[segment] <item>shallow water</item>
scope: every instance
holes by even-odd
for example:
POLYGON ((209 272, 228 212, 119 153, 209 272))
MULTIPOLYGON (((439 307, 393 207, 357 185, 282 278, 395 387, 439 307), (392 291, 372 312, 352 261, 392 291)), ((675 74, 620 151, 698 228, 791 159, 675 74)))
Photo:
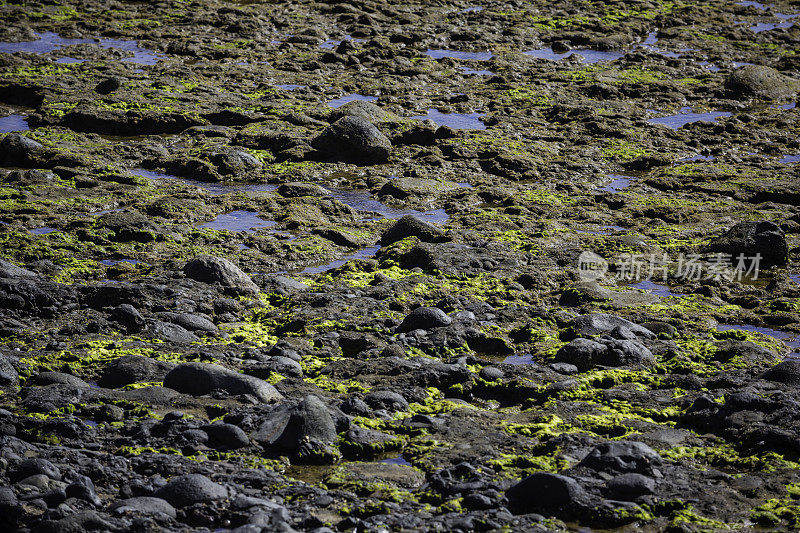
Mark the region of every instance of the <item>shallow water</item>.
POLYGON ((128 258, 117 260, 102 260, 98 262, 106 266, 113 266, 120 263, 141 264, 147 265, 147 263, 139 260, 128 258))
POLYGON ((44 227, 40 228, 28 230, 30 234, 39 235, 46 235, 53 232, 58 230, 56 228, 48 227, 44 227))
POLYGON ((393 464, 407 466, 412 466, 405 458, 401 453, 395 457, 392 457, 380 460, 377 462, 389 464, 393 464))
POLYGON ((423 212, 411 209, 398 209, 390 207, 372 198, 371 194, 367 191, 353 190, 329 189, 331 192, 330 196, 347 205, 357 210, 362 211, 374 212, 379 214, 386 218, 393 219, 398 219, 405 215, 412 215, 429 222, 438 224, 446 222, 449 218, 447 214, 443 209, 439 209, 423 212))
POLYGON ((672 297, 683 298, 684 295, 674 293, 665 285, 654 282, 648 279, 628 285, 628 287, 642 289, 649 293, 655 294, 662 297, 672 297))
POLYGON ((800 155, 786 155, 782 157, 782 159, 778 162, 782 164, 787 164, 800 162, 800 155))
MULTIPOLYGON (((0 42, 0 53, 9 53, 20 52, 38 54, 44 54, 52 52, 66 46, 82 44, 95 44, 108 49, 118 49, 133 53, 134 57, 122 58, 120 61, 146 65, 156 64, 161 58, 157 53, 151 50, 139 47, 136 41, 107 38, 91 39, 65 39, 53 32, 33 33, 39 38, 34 41, 28 41, 16 43, 6 42, 0 42)), ((61 58, 68 61, 59 61, 63 63, 72 63, 84 61, 71 58, 61 58)))
POLYGON ((92 39, 66 39, 61 37, 55 33, 51 32, 38 33, 34 32, 34 35, 39 39, 32 41, 27 41, 14 43, 10 42, 0 42, 0 53, 12 53, 19 52, 37 54, 44 54, 52 52, 66 46, 81 44, 90 44, 96 42, 92 39))
POLYGON ((361 95, 361 94, 354 93, 342 97, 331 100, 328 102, 328 106, 332 108, 337 108, 343 105, 352 101, 358 101, 356 100, 373 102, 378 100, 378 97, 361 95))
POLYGON ((211 194, 217 196, 232 193, 265 192, 270 192, 275 190, 278 186, 269 184, 234 184, 212 183, 189 179, 167 174, 143 169, 134 169, 127 171, 131 174, 149 178, 153 180, 177 180, 189 185, 205 189, 211 194))
POLYGON ((605 186, 598 189, 599 191, 606 192, 615 193, 620 191, 628 187, 634 178, 631 176, 609 174, 607 177, 613 179, 610 183, 605 186))
POLYGON ((625 53, 618 51, 603 51, 588 49, 574 49, 564 53, 556 53, 551 48, 546 48, 522 52, 526 55, 542 59, 557 61, 566 58, 575 54, 579 55, 583 58, 583 62, 588 64, 600 62, 617 60, 623 57, 625 53))
POLYGON ((776 106, 775 107, 782 110, 788 110, 795 109, 796 107, 796 102, 792 102, 792 103, 785 104, 776 106))
POLYGON ((343 42, 343 40, 351 40, 358 43, 365 42, 365 39, 361 39, 353 38, 348 34, 345 39, 341 40, 330 39, 321 44, 320 47, 324 49, 333 49, 343 42))
POLYGON ((788 276, 790 280, 796 283, 800 284, 800 274, 791 274, 788 276))
POLYGON ((4 133, 25 131, 30 129, 26 119, 21 115, 14 114, 4 117, 0 117, 0 133, 4 133))
POLYGON ((749 325, 741 325, 719 324, 716 329, 720 331, 737 330, 741 330, 760 333, 782 341, 790 348, 793 353, 800 352, 800 339, 798 339, 796 335, 768 328, 749 325))
POLYGON ((711 161, 715 160, 715 156, 706 156, 699 154, 695 154, 697 155, 689 156, 685 157, 678 160, 680 162, 685 162, 706 161, 711 161))
POLYGON ((493 56, 492 52, 467 52, 444 49, 428 49, 424 54, 434 59, 449 58, 464 60, 472 60, 483 61, 491 59, 493 56))
POLYGON ((276 222, 267 220, 260 218, 256 212, 250 211, 237 210, 228 213, 222 214, 212 221, 200 225, 199 227, 205 229, 222 230, 226 230, 234 232, 245 232, 254 233, 256 229, 274 226, 276 222))
POLYGON ((307 85, 293 84, 280 84, 274 86, 279 89, 291 91, 307 87, 305 86, 307 85))
POLYGON ((429 109, 427 115, 412 116, 411 119, 425 120, 430 119, 440 126, 448 126, 454 129, 464 129, 481 130, 486 129, 486 125, 478 119, 485 114, 475 113, 466 114, 454 113, 443 113, 435 109, 429 109))
POLYGON ((490 76, 494 75, 494 72, 487 70, 477 70, 466 67, 460 67, 460 69, 464 74, 483 75, 490 76))
POLYGON ((299 272, 302 274, 317 274, 326 272, 340 267, 350 260, 373 258, 381 247, 377 245, 364 248, 339 260, 332 261, 321 265, 310 266, 299 272))
POLYGON ((700 121, 713 122, 719 118, 732 116, 732 112, 717 112, 693 113, 689 107, 681 109, 677 114, 654 118, 648 120, 648 123, 664 125, 672 129, 677 129, 687 124, 700 121))
POLYGON ((522 355, 512 355, 507 357, 503 359, 502 363, 517 365, 524 364, 531 364, 533 361, 532 354, 526 354, 522 355))
POLYGON ((483 10, 485 8, 482 6, 471 6, 473 7, 468 7, 462 10, 461 13, 478 12, 483 10))
POLYGON ((88 60, 74 58, 67 56, 59 58, 55 62, 55 63, 60 64, 77 64, 86 62, 88 60))
POLYGON ((612 235, 617 232, 627 232, 628 230, 620 226, 612 225, 606 226, 600 226, 598 230, 575 230, 575 233, 581 234, 596 235, 604 236, 605 235, 612 235))

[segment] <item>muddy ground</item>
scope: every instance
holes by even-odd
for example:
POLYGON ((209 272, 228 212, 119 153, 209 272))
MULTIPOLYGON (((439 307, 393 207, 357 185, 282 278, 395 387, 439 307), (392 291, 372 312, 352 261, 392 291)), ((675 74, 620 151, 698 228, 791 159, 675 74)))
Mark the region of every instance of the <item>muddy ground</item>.
POLYGON ((466 2, 278 1, 30 2, 0 1, 0 452, 0 530, 46 532, 101 531, 795 531, 800 529, 800 353, 800 235, 800 112, 794 106, 800 80, 798 2, 466 2))

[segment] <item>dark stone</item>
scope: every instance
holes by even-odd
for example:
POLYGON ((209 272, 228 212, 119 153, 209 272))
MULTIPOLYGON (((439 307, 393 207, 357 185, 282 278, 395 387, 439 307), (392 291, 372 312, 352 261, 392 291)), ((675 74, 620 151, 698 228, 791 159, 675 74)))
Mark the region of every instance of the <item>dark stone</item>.
POLYGON ((725 86, 736 98, 753 97, 776 99, 790 97, 796 94, 798 83, 771 67, 760 65, 746 65, 734 71, 726 80, 725 86))
POLYGON ((111 506, 111 510, 119 514, 128 513, 133 513, 156 516, 164 515, 174 519, 177 514, 175 508, 164 499, 151 497, 137 497, 120 501, 115 503, 111 506))
POLYGON ((109 363, 104 369, 98 381, 99 386, 110 388, 118 388, 132 383, 162 381, 169 372, 175 367, 174 363, 159 361, 135 354, 121 357, 109 363))
POLYGON ((187 277, 201 282, 210 283, 218 283, 225 287, 241 294, 247 294, 252 295, 258 293, 258 288, 253 282, 251 278, 230 261, 222 258, 204 255, 196 258, 188 262, 184 268, 184 273, 187 277))
POLYGON ((119 89, 122 85, 124 81, 121 77, 111 77, 102 81, 95 86, 95 91, 99 94, 106 95, 111 93, 119 89))
POLYGON ((405 317, 403 321, 398 327, 396 331, 399 333, 408 332, 418 329, 428 330, 447 326, 452 323, 452 319, 442 310, 434 307, 421 307, 414 310, 405 317))
POLYGON ((308 196, 318 197, 327 195, 328 191, 319 185, 310 183, 300 183, 294 182, 280 185, 277 190, 278 194, 287 198, 292 198, 308 196))
POLYGON ((239 427, 235 425, 226 423, 215 423, 202 426, 201 429, 210 437, 212 441, 215 441, 227 449, 238 449, 249 445, 250 441, 245 432, 239 427))
POLYGON ((270 412, 253 435, 253 439, 265 445, 275 446, 288 451, 297 452, 303 443, 310 440, 314 440, 323 443, 333 443, 337 436, 335 423, 327 406, 317 396, 309 395, 298 402, 279 405, 270 412))
POLYGON ((622 328, 627 329, 638 336, 646 338, 655 338, 655 334, 645 328, 623 318, 608 314, 602 313, 595 313, 577 317, 568 324, 576 336, 581 337, 586 337, 596 335, 600 335, 612 332, 617 328, 622 328))
POLYGON ((557 508, 578 508, 588 500, 588 496, 582 487, 572 478, 562 475, 543 472, 537 472, 526 478, 510 488, 506 493, 511 509, 517 513, 527 513, 550 510, 557 508))
POLYGON ((402 396, 397 393, 389 391, 374 391, 367 394, 364 400, 372 409, 383 409, 391 412, 396 411, 403 411, 407 410, 409 406, 407 401, 402 396))
POLYGON ((111 314, 111 318, 126 328, 129 332, 133 333, 141 331, 144 327, 145 323, 145 319, 135 307, 129 304, 122 304, 112 310, 111 314))
POLYGON ((11 476, 11 481, 16 482, 34 475, 42 474, 51 479, 57 480, 61 480, 61 473, 59 469, 48 460, 40 458, 33 458, 25 460, 18 465, 11 476))
POLYGON ((661 456, 648 446, 640 442, 628 441, 617 441, 599 444, 576 466, 589 468, 593 470, 614 473, 635 473, 653 475, 654 469, 662 464, 661 456))
MULTIPOLYGON (((739 256, 743 255, 746 260, 761 254, 760 267, 787 264, 789 251, 785 235, 781 228, 772 222, 761 221, 759 222, 743 222, 735 225, 724 235, 713 240, 709 246, 708 251, 730 255, 732 263, 738 266, 739 256)), ((747 261, 745 265, 751 264, 747 261)))
POLYGON ((129 242, 133 241, 143 243, 148 243, 154 241, 158 232, 158 227, 138 211, 123 211, 105 214, 98 218, 98 223, 114 233, 112 240, 119 242, 129 242))
POLYGON ((655 482, 652 478, 636 473, 629 473, 617 476, 610 480, 606 485, 606 489, 605 493, 607 497, 615 500, 628 501, 634 500, 639 497, 655 493, 655 482))
POLYGON ((450 240, 441 229, 434 225, 419 219, 411 215, 404 215, 392 226, 383 234, 380 241, 382 245, 389 245, 405 238, 413 236, 418 238, 422 241, 436 243, 450 240))
POLYGON ((205 476, 198 474, 188 474, 172 479, 163 487, 154 492, 154 496, 165 500, 174 507, 181 508, 198 503, 205 503, 226 498, 228 495, 227 490, 222 486, 212 481, 205 476))
POLYGON ((272 385, 255 377, 244 375, 214 364, 202 363, 182 363, 172 370, 164 377, 164 387, 180 392, 196 396, 208 394, 215 390, 222 390, 232 395, 242 395, 249 394, 264 402, 268 402, 283 398, 272 385))
POLYGON ((347 116, 337 120, 310 142, 312 146, 325 155, 337 160, 359 164, 369 164, 382 163, 388 160, 391 149, 391 142, 374 125, 360 117, 347 116))
POLYGON ((20 166, 25 167, 35 163, 44 154, 45 150, 43 145, 33 140, 19 134, 12 133, 5 136, 0 143, 0 163, 12 166, 20 166))
POLYGON ((800 360, 786 360, 776 365, 763 373, 761 377, 767 380, 792 386, 793 387, 800 387, 800 360))

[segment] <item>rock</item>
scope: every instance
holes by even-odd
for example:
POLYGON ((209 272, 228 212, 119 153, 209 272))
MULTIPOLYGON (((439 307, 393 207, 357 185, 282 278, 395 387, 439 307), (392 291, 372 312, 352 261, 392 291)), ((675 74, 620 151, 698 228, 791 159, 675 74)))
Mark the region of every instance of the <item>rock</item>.
POLYGON ((182 344, 190 344, 199 341, 199 337, 176 324, 158 321, 152 321, 147 328, 147 332, 153 337, 169 343, 182 344))
POLYGON ((293 198, 307 196, 312 196, 316 197, 325 196, 329 193, 326 189, 316 184, 292 182, 280 185, 277 190, 278 194, 287 198, 293 198))
POLYGON ((621 366, 648 367, 655 365, 656 361, 651 351, 638 342, 630 340, 605 340, 595 341, 583 338, 577 338, 557 351, 555 358, 556 361, 573 365, 577 367, 579 371, 586 371, 599 365, 604 366, 617 367, 621 366))
POLYGON ((100 82, 96 85, 95 90, 98 94, 106 95, 111 93, 117 90, 121 87, 124 82, 123 78, 117 77, 110 77, 100 82))
POLYGON ((282 398, 281 394, 270 384, 255 377, 244 375, 214 364, 202 363, 182 363, 169 372, 164 379, 164 387, 195 396, 205 395, 217 389, 225 391, 232 395, 251 395, 264 402, 269 402, 282 398))
POLYGON ((9 359, 3 356, 0 356, 0 386, 5 386, 14 385, 18 382, 19 378, 18 372, 11 363, 9 359))
POLYGON ((761 65, 745 65, 732 73, 725 82, 725 88, 738 98, 755 97, 771 99, 777 99, 794 96, 797 92, 798 82, 770 67, 761 65))
POLYGON ((338 342, 344 356, 347 357, 353 357, 364 351, 381 348, 385 346, 385 342, 373 335, 367 333, 351 332, 345 332, 339 337, 338 342))
POLYGON ((31 271, 17 266, 10 262, 0 258, 0 278, 22 278, 35 279, 41 277, 36 273, 31 271))
POLYGON ((655 338, 655 334, 647 329, 632 322, 617 316, 603 313, 596 313, 579 316, 575 318, 568 324, 576 336, 581 337, 586 337, 596 335, 600 335, 612 332, 617 328, 624 328, 629 330, 637 336, 650 339, 655 338))
POLYGON ((504 374, 502 370, 492 366, 487 366, 480 369, 479 376, 486 381, 495 381, 503 378, 504 374))
POLYGON ((175 518, 177 514, 176 509, 165 500, 160 498, 150 497, 137 497, 120 501, 115 503, 111 506, 111 510, 119 514, 130 513, 135 513, 153 516, 164 515, 171 518, 175 518))
POLYGON ((615 500, 628 501, 634 500, 641 496, 654 494, 655 490, 655 481, 651 478, 640 474, 632 473, 628 473, 612 478, 606 485, 605 493, 607 497, 615 500))
POLYGON ((12 133, 5 136, 0 143, 0 163, 10 166, 20 166, 25 167, 36 163, 37 159, 41 157, 45 151, 44 146, 38 142, 16 133, 12 133))
POLYGON ((713 240, 708 247, 708 251, 730 255, 734 265, 738 265, 739 256, 743 255, 748 261, 759 253, 761 257, 759 266, 783 265, 788 262, 789 249, 784 232, 776 224, 766 221, 753 222, 743 222, 735 225, 724 235, 713 240))
POLYGON ((343 105, 331 112, 329 119, 333 122, 345 117, 357 117, 371 123, 391 122, 399 120, 399 117, 393 113, 384 110, 375 104, 371 102, 360 100, 354 100, 343 105))
POLYGON ((111 318, 126 328, 128 332, 133 333, 141 331, 144 327, 146 322, 144 318, 136 308, 129 304, 122 304, 112 310, 111 314, 111 318))
POLYGON ((163 487, 154 492, 154 496, 165 500, 174 507, 181 508, 198 503, 205 503, 226 498, 228 495, 227 490, 222 486, 212 481, 205 476, 198 474, 188 474, 172 479, 163 487))
POLYGON ((212 440, 222 445, 226 449, 238 449, 249 445, 250 441, 245 432, 238 426, 231 424, 219 422, 220 423, 209 424, 202 426, 201 430, 205 432, 212 440))
POLYGON ((231 262, 224 258, 202 255, 188 262, 184 268, 184 273, 188 278, 207 283, 218 283, 224 287, 240 294, 253 295, 258 293, 258 288, 253 282, 251 278, 231 262))
POLYGON ((409 332, 418 329, 428 330, 447 326, 451 324, 452 320, 445 312, 438 308, 432 307, 421 307, 414 310, 405 317, 403 321, 396 330, 399 333, 409 332))
POLYGON ((375 430, 368 429, 353 425, 346 433, 340 445, 343 452, 349 457, 371 457, 398 448, 402 445, 402 441, 395 436, 375 430))
POLYGON ((796 387, 800 387, 800 360, 796 360, 787 360, 779 363, 762 374, 763 379, 796 387))
POLYGON ((187 313, 181 313, 176 316, 173 321, 180 326, 189 331, 195 332, 196 331, 201 331, 209 333, 218 333, 219 331, 216 325, 208 319, 199 315, 187 313))
POLYGON ((149 382, 162 382, 169 371, 176 367, 174 363, 165 362, 152 359, 139 355, 132 354, 118 358, 106 365, 98 381, 99 386, 110 388, 119 388, 132 383, 149 382))
POLYGON ((248 152, 241 150, 232 150, 224 152, 213 154, 210 158, 221 175, 240 175, 245 173, 258 171, 263 167, 263 163, 257 158, 248 152))
POLYGON ((40 458, 32 458, 25 460, 17 466, 10 477, 13 482, 19 481, 35 475, 43 475, 54 480, 61 480, 61 471, 48 460, 40 458))
POLYGON ((511 509, 516 513, 525 514, 542 510, 545 511, 557 508, 576 508, 582 506, 588 500, 588 496, 582 487, 572 478, 562 475, 543 472, 537 472, 526 478, 510 488, 506 493, 511 509))
POLYGON ((115 234, 110 238, 117 242, 131 242, 148 243, 154 241, 159 230, 156 225, 138 211, 132 210, 128 211, 115 212, 106 214, 99 217, 98 223, 115 234))
POLYGON ((404 199, 410 196, 434 196, 459 188, 456 184, 451 182, 422 178, 405 177, 392 179, 382 186, 378 194, 380 196, 390 196, 401 199, 404 199))
POLYGON ((75 479, 65 488, 65 494, 67 498, 76 498, 91 503, 96 506, 100 506, 103 502, 98 498, 94 484, 91 479, 86 476, 78 474, 72 474, 75 479))
POLYGON ((371 164, 387 162, 391 149, 391 142, 374 125, 360 117, 347 116, 339 119, 324 129, 322 133, 311 141, 311 145, 320 152, 336 160, 358 164, 371 164))
POLYGON ((584 467, 597 471, 613 473, 634 473, 652 475, 657 467, 663 463, 659 454, 644 443, 632 441, 615 441, 600 444, 591 451, 577 466, 584 467))
POLYGON ((89 387, 88 383, 77 377, 69 374, 58 372, 42 372, 37 375, 32 380, 34 384, 44 386, 57 383, 87 388, 89 387))
POLYGON ((406 411, 409 407, 408 403, 400 394, 389 391, 374 391, 367 394, 364 400, 366 404, 373 409, 382 409, 390 412, 399 411, 406 411))
POLYGON ((293 452, 297 452, 303 443, 311 439, 323 443, 333 443, 337 437, 336 427, 328 408, 317 396, 307 395, 300 402, 279 405, 268 414, 266 420, 262 422, 257 431, 252 435, 253 439, 264 445, 275 446, 293 452))
POLYGON ((441 229, 434 225, 419 219, 411 215, 404 215, 382 235, 380 243, 383 245, 389 245, 405 238, 413 236, 419 238, 421 241, 434 243, 439 242, 445 242, 450 240, 441 229))

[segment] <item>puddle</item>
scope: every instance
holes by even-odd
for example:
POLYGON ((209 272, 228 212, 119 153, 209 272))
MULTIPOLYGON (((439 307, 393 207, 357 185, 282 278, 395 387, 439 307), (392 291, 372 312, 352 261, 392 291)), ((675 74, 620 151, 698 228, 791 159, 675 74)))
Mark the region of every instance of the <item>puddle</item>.
POLYGON ((523 52, 526 55, 546 60, 557 61, 576 54, 583 58, 583 62, 588 64, 593 63, 616 60, 623 57, 625 53, 618 51, 603 51, 588 49, 574 49, 564 53, 556 53, 550 48, 543 48, 545 49, 531 50, 523 52))
POLYGON ((51 32, 38 33, 34 32, 34 35, 39 39, 32 41, 27 41, 14 43, 10 42, 0 42, 0 53, 12 53, 19 52, 37 54, 47 54, 66 46, 81 44, 91 44, 96 42, 92 39, 66 39, 61 37, 55 33, 51 32))
POLYGON ((707 61, 698 62, 698 65, 703 66, 708 70, 714 72, 718 72, 722 69, 721 68, 707 61))
POLYGON ((620 226, 610 225, 608 226, 602 226, 597 230, 575 230, 575 233, 581 234, 596 235, 612 235, 618 232, 629 232, 626 228, 620 226))
POLYGON ((176 180, 185 184, 205 189, 212 195, 217 196, 232 193, 269 192, 276 190, 277 186, 269 184, 233 184, 211 183, 179 177, 154 171, 136 168, 128 171, 131 174, 141 176, 154 180, 176 180))
POLYGON ((473 113, 468 114, 450 113, 443 113, 435 109, 429 109, 427 115, 413 116, 412 119, 425 120, 430 119, 440 126, 448 126, 454 129, 461 129, 482 130, 486 129, 486 125, 479 119, 485 114, 473 113))
POLYGON ((279 89, 293 91, 299 89, 305 88, 306 86, 307 85, 293 84, 280 84, 274 86, 279 89))
POLYGON ((26 119, 21 115, 14 114, 0 118, 0 133, 4 133, 25 131, 30 129, 26 119))
MULTIPOLYGON (((677 58, 681 57, 681 52, 689 52, 696 51, 696 49, 690 48, 686 48, 680 49, 676 52, 663 49, 655 45, 658 41, 657 35, 657 31, 652 31, 648 36, 639 46, 639 47, 668 58, 677 58)), ((710 70, 717 71, 721 69, 713 66, 706 67, 710 70)), ((709 65, 708 61, 699 64, 705 66, 709 65)))
POLYGON ((328 106, 332 108, 337 108, 343 105, 352 101, 366 101, 373 102, 378 100, 378 97, 361 95, 361 94, 354 93, 342 97, 331 100, 328 102, 328 106))
POLYGON ((142 261, 128 258, 117 260, 100 260, 99 263, 105 266, 113 266, 120 263, 140 264, 147 265, 149 264, 142 261))
POLYGON ((628 187, 634 178, 632 176, 616 175, 610 174, 606 177, 613 179, 610 183, 605 186, 598 189, 598 191, 614 193, 618 192, 628 187))
POLYGON ((752 326, 753 325, 741 325, 719 324, 716 329, 720 331, 737 330, 742 330, 750 332, 755 332, 763 334, 784 342, 791 350, 796 357, 800 351, 800 339, 798 339, 796 335, 768 328, 752 326))
MULTIPOLYGON (((794 22, 787 18, 782 21, 783 22, 775 23, 759 22, 749 27, 749 29, 755 33, 763 32, 781 28, 790 28, 794 26, 794 22)), ((779 18, 790 17, 787 15, 779 16, 783 14, 773 14, 779 18)))
POLYGON ((256 229, 274 226, 276 222, 263 219, 258 216, 256 212, 250 211, 237 210, 229 213, 222 214, 212 221, 200 225, 199 227, 204 229, 221 230, 226 230, 234 232, 245 232, 254 233, 256 229))
POLYGON ((788 110, 795 109, 796 107, 796 101, 791 103, 775 106, 778 109, 784 110, 788 110))
POLYGON ((782 159, 778 162, 782 164, 787 164, 800 162, 800 155, 786 155, 782 157, 782 159))
POLYGON ((124 208, 116 208, 114 209, 108 209, 92 212, 88 214, 91 216, 100 216, 111 213, 124 211, 124 208))
POLYGON ((48 227, 44 227, 40 228, 28 230, 30 234, 39 235, 46 235, 53 232, 58 230, 56 228, 48 227))
POLYGON ((466 67, 460 67, 460 69, 464 74, 483 75, 490 76, 494 75, 494 72, 487 70, 477 70, 466 67))
POLYGON ((482 6, 471 6, 473 7, 468 7, 460 11, 462 12, 460 13, 480 12, 485 8, 482 6))
POLYGON ((58 58, 55 62, 55 63, 60 64, 78 64, 86 62, 88 60, 83 59, 79 59, 70 57, 66 56, 68 57, 64 57, 58 58))
MULTIPOLYGON (((321 48, 326 49, 333 49, 343 42, 343 40, 336 40, 332 39, 326 41, 320 45, 321 48)), ((359 43, 365 42, 365 39, 361 39, 353 38, 349 35, 347 35, 344 40, 348 40, 359 43)))
POLYGON ((387 464, 391 464, 407 466, 412 466, 405 458, 402 454, 396 456, 380 460, 378 462, 387 464))
POLYGON ((98 427, 98 423, 96 421, 87 419, 87 420, 82 421, 88 426, 94 428, 98 427))
POLYGON ((737 6, 738 5, 746 7, 754 7, 758 9, 765 10, 767 9, 767 5, 764 4, 756 1, 751 1, 747 0, 749 1, 743 1, 737 2, 737 6))
POLYGON ((312 266, 306 268, 299 273, 304 274, 316 274, 323 273, 336 268, 340 267, 350 260, 359 259, 365 259, 374 257, 380 248, 380 246, 374 245, 360 250, 339 260, 334 261, 320 265, 312 266))
POLYGON ((790 280, 796 283, 800 284, 800 274, 791 274, 788 276, 790 280))
POLYGON ((679 110, 679 113, 663 117, 648 119, 648 123, 664 125, 672 129, 677 129, 687 124, 701 121, 712 122, 721 117, 728 117, 733 114, 730 112, 717 112, 693 113, 691 108, 686 107, 679 110))
POLYGON ((330 197, 334 198, 343 203, 357 210, 377 213, 386 218, 393 219, 398 219, 403 216, 409 214, 417 217, 432 223, 440 224, 446 222, 449 218, 444 209, 440 209, 423 212, 411 209, 396 209, 388 206, 372 198, 371 194, 367 191, 332 189, 328 188, 331 192, 330 197))
POLYGON ((487 51, 485 52, 466 52, 444 49, 428 49, 424 54, 434 59, 449 58, 464 60, 470 60, 483 61, 491 59, 493 56, 492 52, 487 51))
POLYGON ((647 293, 651 293, 663 297, 670 297, 683 298, 684 295, 674 293, 665 285, 654 282, 648 279, 628 285, 627 287, 645 290, 647 293))
POLYGON ((532 354, 519 355, 521 356, 513 355, 507 357, 501 362, 503 363, 515 365, 526 364, 532 364, 533 362, 532 354))
MULTIPOLYGON (((30 41, 16 43, 0 42, 0 53, 9 53, 20 52, 38 54, 50 53, 63 47, 81 44, 95 44, 108 49, 117 49, 133 53, 133 57, 123 58, 119 61, 147 65, 156 64, 162 57, 153 51, 139 47, 136 41, 107 38, 91 39, 65 39, 52 32, 34 33, 38 40, 30 41)), ((71 58, 61 58, 68 60, 60 62, 67 63, 83 62, 83 61, 71 58)))
POLYGON ((754 63, 748 62, 732 62, 732 64, 735 68, 739 68, 743 66, 748 66, 755 65, 754 63))
POLYGON ((706 156, 698 154, 686 157, 678 159, 679 162, 686 162, 707 161, 711 161, 715 160, 715 156, 706 156))

